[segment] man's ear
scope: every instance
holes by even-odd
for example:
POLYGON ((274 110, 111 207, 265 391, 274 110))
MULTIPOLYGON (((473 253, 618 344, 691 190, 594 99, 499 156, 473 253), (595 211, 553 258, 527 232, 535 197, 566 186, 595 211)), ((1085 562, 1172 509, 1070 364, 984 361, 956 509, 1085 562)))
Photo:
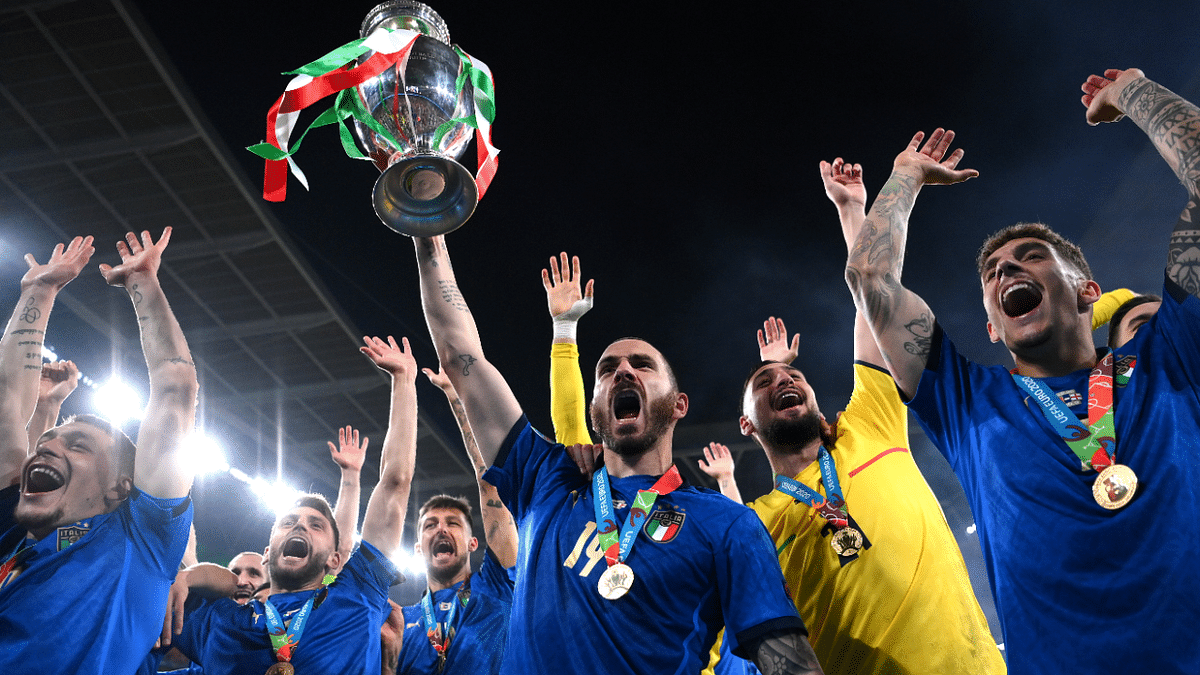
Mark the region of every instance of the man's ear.
POLYGON ((422 555, 422 548, 419 540, 414 542, 413 549, 415 554, 418 556, 422 555))
POLYGON ((990 320, 987 324, 987 332, 991 342, 994 343, 1001 341, 1001 337, 994 327, 990 320))
POLYGON ((751 420, 746 416, 744 415, 739 418, 739 428, 743 436, 752 436, 756 430, 751 420))
POLYGON ((335 550, 327 558, 325 567, 326 567, 326 574, 332 574, 341 568, 341 553, 335 550))
POLYGON ((675 404, 673 410, 673 419, 680 419, 687 415, 688 408, 688 398, 686 394, 677 392, 675 404))
POLYGON ((113 507, 126 499, 132 491, 133 483, 133 479, 125 475, 120 475, 115 485, 108 490, 105 496, 106 505, 113 507))
POLYGON ((1081 286, 1079 292, 1079 307, 1080 311, 1084 311, 1091 305, 1098 301, 1102 295, 1101 287, 1093 280, 1086 280, 1081 286))
POLYGON ((478 549, 479 543, 477 537, 472 537, 468 540, 467 545, 469 552, 473 552, 478 549))

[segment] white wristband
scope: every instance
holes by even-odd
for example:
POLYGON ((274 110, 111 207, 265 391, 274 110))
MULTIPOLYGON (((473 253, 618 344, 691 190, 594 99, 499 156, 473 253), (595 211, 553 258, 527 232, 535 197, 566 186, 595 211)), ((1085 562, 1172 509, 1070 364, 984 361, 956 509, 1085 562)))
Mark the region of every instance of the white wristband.
POLYGON ((586 297, 575 302, 570 309, 552 318, 554 340, 565 339, 576 341, 578 319, 593 307, 593 297, 586 297))

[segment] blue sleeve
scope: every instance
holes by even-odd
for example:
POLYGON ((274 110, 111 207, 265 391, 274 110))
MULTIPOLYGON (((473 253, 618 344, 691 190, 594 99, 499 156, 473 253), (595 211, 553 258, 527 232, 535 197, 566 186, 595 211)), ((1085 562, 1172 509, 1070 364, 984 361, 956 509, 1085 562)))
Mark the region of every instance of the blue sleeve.
POLYGON ((587 483, 566 451, 532 427, 523 415, 516 423, 501 447, 494 464, 482 478, 496 487, 501 499, 519 522, 534 500, 537 493, 555 489, 556 483, 573 488, 587 483))
POLYGON ((1167 277, 1164 284, 1163 301, 1159 311, 1152 321, 1153 334, 1165 341, 1178 359, 1181 368, 1193 384, 1200 382, 1200 299, 1189 294, 1167 277))
POLYGON ((935 324, 934 334, 931 343, 931 351, 914 397, 906 403, 914 413, 925 432, 957 471, 963 458, 957 456, 956 450, 964 445, 957 440, 962 433, 971 427, 969 411, 975 393, 972 387, 972 364, 958 353, 952 343, 939 324, 935 324))
POLYGON ((185 619, 181 633, 173 637, 171 646, 177 648, 189 659, 195 663, 203 663, 202 648, 208 641, 210 633, 210 621, 219 620, 219 616, 214 615, 214 609, 218 600, 209 601, 190 595, 185 607, 185 619))
POLYGON ((128 499, 129 509, 118 509, 122 516, 122 524, 129 540, 149 566, 173 581, 185 551, 193 516, 191 497, 164 499, 153 497, 134 487, 128 499))
POLYGON ((354 551, 338 576, 340 582, 344 574, 351 581, 362 588, 378 594, 383 598, 385 605, 389 589, 400 577, 399 571, 392 562, 370 543, 364 540, 354 551))
POLYGON ((514 587, 514 583, 508 571, 502 566, 489 549, 484 551, 484 558, 478 573, 472 579, 472 589, 482 587, 485 593, 494 597, 506 598, 511 602, 514 587))
POLYGON ((807 631, 790 597, 776 554, 774 544, 758 516, 748 508, 727 529, 717 555, 716 566, 717 582, 725 623, 725 639, 729 644, 730 651, 743 658, 749 658, 742 648, 772 632, 780 630, 798 630, 807 635, 807 631))

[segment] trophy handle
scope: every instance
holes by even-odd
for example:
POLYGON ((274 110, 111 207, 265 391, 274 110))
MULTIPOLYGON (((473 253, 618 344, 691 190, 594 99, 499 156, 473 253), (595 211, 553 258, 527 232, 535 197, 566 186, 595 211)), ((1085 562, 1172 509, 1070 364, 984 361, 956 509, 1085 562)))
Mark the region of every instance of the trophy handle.
POLYGON ((456 161, 436 156, 410 157, 397 162, 384 171, 377 180, 373 192, 373 203, 376 214, 389 228, 401 234, 416 237, 430 237, 448 233, 458 228, 470 218, 478 201, 478 191, 476 183, 468 170, 456 161))

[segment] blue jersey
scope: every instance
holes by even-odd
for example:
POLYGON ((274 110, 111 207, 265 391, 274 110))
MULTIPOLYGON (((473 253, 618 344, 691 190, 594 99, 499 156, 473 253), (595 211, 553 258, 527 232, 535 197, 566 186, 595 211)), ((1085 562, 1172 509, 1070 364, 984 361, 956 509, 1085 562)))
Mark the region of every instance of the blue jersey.
MULTIPOLYGON (((381 656, 380 629, 390 613, 387 591, 399 574, 392 563, 365 540, 350 557, 322 602, 311 611, 291 661, 297 673, 326 673, 376 675, 380 672, 381 656)), ((276 662, 270 640, 263 603, 255 600, 240 606, 230 598, 222 598, 202 605, 187 616, 182 633, 172 641, 186 656, 201 665, 206 675, 230 675, 237 673, 260 675, 276 662)), ((317 591, 273 593, 269 598, 287 623, 317 591)))
MULTIPOLYGON (((724 624, 733 652, 774 630, 803 630, 803 625, 787 592, 772 543, 762 523, 752 511, 711 490, 685 485, 657 499, 626 561, 636 576, 629 593, 616 601, 602 598, 597 585, 607 566, 596 532, 593 489, 563 448, 542 436, 522 417, 501 448, 495 464, 486 475, 517 519, 520 545, 515 596, 503 673, 649 673, 699 672, 705 665, 717 632, 724 624)), ((654 475, 610 479, 617 521, 623 524, 638 490, 649 489, 657 479, 654 475)))
MULTIPOLYGON (((461 603, 456 611, 453 629, 454 633, 444 667, 444 673, 494 674, 499 672, 509 630, 509 618, 513 600, 513 583, 507 571, 495 560, 490 551, 486 551, 479 571, 471 575, 469 599, 464 607, 458 597, 462 583, 435 592, 432 600, 436 620, 444 624, 452 602, 461 603)), ((405 627, 397 672, 412 675, 433 675, 439 672, 437 654, 428 638, 421 605, 403 607, 405 627)))
MULTIPOLYGON (((1200 399, 1200 302, 1168 280, 1161 311, 1128 343, 1114 352, 1118 375, 1137 358, 1128 384, 1114 387, 1117 462, 1129 466, 1139 477, 1138 493, 1129 504, 1113 512, 1100 507, 1091 496, 1095 472, 1082 472, 1079 460, 1046 420, 1038 404, 1017 386, 1006 368, 975 365, 957 353, 950 339, 937 329, 929 361, 910 407, 958 474, 974 513, 1001 624, 1010 669, 1014 672, 1075 673, 1123 672, 1200 673, 1200 643, 1195 634, 1200 622, 1200 579, 1194 570, 1200 554, 1196 525, 1200 510, 1200 399)), ((1041 381, 1069 404, 1086 404, 1089 369, 1041 381)))
MULTIPOLYGON (((95 516, 57 530, 32 545, 17 573, 0 580, 0 673, 66 672, 75 673, 134 673, 161 632, 168 592, 184 552, 193 515, 190 498, 156 499, 134 488, 128 498, 111 513, 95 516)), ((0 561, 7 560, 27 534, 13 519, 19 486, 0 490, 0 529, 7 531, 0 540, 0 561)))

